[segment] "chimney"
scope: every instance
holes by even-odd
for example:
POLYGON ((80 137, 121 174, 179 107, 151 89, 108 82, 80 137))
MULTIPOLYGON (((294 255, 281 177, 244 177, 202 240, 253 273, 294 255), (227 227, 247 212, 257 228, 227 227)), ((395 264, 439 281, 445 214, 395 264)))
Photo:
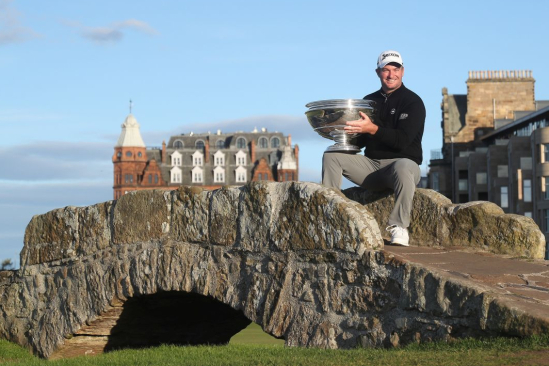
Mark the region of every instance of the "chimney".
POLYGON ((205 162, 206 164, 209 163, 209 159, 210 143, 210 139, 208 135, 206 138, 205 149, 205 153, 204 151, 205 157, 205 162))
POLYGON ((289 134, 287 139, 288 143, 288 144, 291 148, 291 134, 289 134))
POLYGON ((256 156, 256 151, 255 142, 253 139, 250 144, 251 156, 251 163, 254 164, 255 164, 256 156))
MULTIPOLYGON (((164 162, 164 159, 166 159, 166 145, 165 140, 163 140, 162 145, 162 149, 161 158, 161 162, 164 162)), ((166 162, 165 162, 166 164, 168 163, 166 162)))

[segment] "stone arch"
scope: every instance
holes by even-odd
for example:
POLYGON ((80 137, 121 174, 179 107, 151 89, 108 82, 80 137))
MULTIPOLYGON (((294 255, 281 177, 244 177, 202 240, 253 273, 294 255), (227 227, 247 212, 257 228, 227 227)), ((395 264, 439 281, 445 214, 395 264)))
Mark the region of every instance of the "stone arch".
POLYGON ((51 359, 71 357, 80 355, 105 352, 127 348, 140 348, 158 346, 163 344, 184 345, 220 345, 227 344, 231 337, 251 323, 242 313, 208 296, 178 291, 162 291, 148 295, 143 295, 130 298, 120 305, 115 306, 84 326, 53 353, 51 359))
MULTIPOLYGON (((67 207, 33 218, 27 229, 24 249, 21 254, 22 272, 34 274, 24 278, 30 290, 38 283, 38 297, 29 296, 31 306, 43 309, 34 313, 38 321, 19 325, 18 329, 32 328, 29 334, 40 333, 40 338, 24 336, 17 342, 31 347, 37 354, 48 357, 65 344, 67 339, 86 333, 86 326, 133 298, 171 291, 193 293, 208 296, 241 312, 273 336, 286 338, 306 321, 308 331, 316 329, 326 316, 322 314, 303 316, 301 295, 293 294, 292 284, 304 276, 303 269, 307 261, 332 260, 341 255, 359 258, 367 249, 380 248, 383 244, 377 225, 370 214, 359 205, 348 205, 346 199, 336 192, 318 185, 303 183, 255 183, 245 186, 207 191, 194 187, 182 187, 176 191, 149 190, 129 193, 118 200, 83 208, 67 207)), ((336 345, 321 337, 307 344, 332 348, 336 345)), ((15 322, 26 322, 18 317, 15 322)))
MULTIPOLYGON (((99 321, 111 322, 104 342, 115 341, 111 332, 124 306, 138 299, 157 298, 163 294, 192 294, 207 297, 228 306, 261 326, 268 334, 285 339, 285 345, 330 348, 352 348, 358 346, 388 346, 420 341, 478 335, 487 336, 499 334, 524 335, 549 331, 549 323, 545 317, 525 313, 499 298, 491 291, 417 264, 406 262, 383 250, 383 242, 376 219, 363 204, 349 200, 340 193, 316 184, 297 182, 276 183, 254 182, 242 187, 225 187, 211 192, 195 187, 181 187, 176 191, 153 190, 130 192, 117 200, 86 207, 66 207, 33 217, 26 230, 20 270, 0 277, 0 337, 23 345, 42 357, 51 357, 78 336, 92 336, 89 326, 99 321)), ((449 208, 444 206, 429 211, 436 220, 442 214, 466 218, 477 213, 481 205, 449 208)), ((381 217, 382 198, 369 208, 381 217)), ((423 192, 418 198, 428 199, 423 192)), ((361 192, 355 192, 362 201, 361 192)))

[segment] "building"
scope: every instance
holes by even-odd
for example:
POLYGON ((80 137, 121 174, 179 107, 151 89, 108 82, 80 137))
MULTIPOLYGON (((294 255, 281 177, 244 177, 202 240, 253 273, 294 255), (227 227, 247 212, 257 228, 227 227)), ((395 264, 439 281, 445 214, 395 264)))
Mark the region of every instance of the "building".
POLYGON ((122 125, 122 130, 114 149, 113 160, 114 182, 114 200, 130 191, 148 189, 174 189, 182 185, 199 186, 206 189, 215 189, 227 185, 243 185, 250 181, 298 181, 299 147, 291 145, 291 136, 284 137, 281 132, 269 132, 264 128, 259 131, 226 133, 218 131, 214 134, 209 133, 180 135, 170 137, 168 144, 163 142, 161 147, 155 148, 146 146, 141 136, 138 122, 130 112, 122 125))
POLYGON ((441 151, 432 151, 429 167, 428 186, 446 196, 456 203, 480 200, 490 201, 499 205, 505 212, 523 215, 533 218, 549 240, 549 162, 549 101, 536 101, 534 94, 534 81, 531 71, 470 71, 467 83, 467 95, 452 95, 443 87, 442 115, 443 145, 441 151))

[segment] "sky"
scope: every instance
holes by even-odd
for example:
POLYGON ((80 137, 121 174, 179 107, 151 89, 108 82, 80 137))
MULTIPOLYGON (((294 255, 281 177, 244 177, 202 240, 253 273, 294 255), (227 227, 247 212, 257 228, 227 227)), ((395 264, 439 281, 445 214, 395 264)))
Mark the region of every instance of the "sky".
POLYGON ((280 0, 276 1, 104 0, 0 0, 0 259, 11 259, 18 266, 26 226, 33 216, 66 206, 86 206, 112 199, 113 174, 111 157, 123 122, 129 112, 129 100, 147 146, 159 146, 172 135, 193 132, 252 130, 257 127, 289 134, 300 149, 300 181, 320 182, 322 151, 333 142, 316 135, 305 118, 305 104, 316 100, 359 98, 380 88, 375 70, 378 54, 391 49, 401 52, 405 67, 404 84, 423 98, 427 111, 422 172, 426 174, 431 151, 442 147, 441 112, 442 88, 447 87, 450 94, 466 94, 467 72, 487 70, 533 70, 536 100, 549 100, 549 81, 546 15, 549 11, 549 2, 542 0, 463 0, 323 1, 280 0))

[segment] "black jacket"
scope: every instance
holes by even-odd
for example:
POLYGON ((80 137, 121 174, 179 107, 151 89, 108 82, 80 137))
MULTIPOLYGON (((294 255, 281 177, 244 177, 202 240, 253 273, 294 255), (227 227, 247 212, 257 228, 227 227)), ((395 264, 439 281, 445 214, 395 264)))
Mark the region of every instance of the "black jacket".
POLYGON ((360 136, 358 142, 361 146, 365 146, 365 156, 374 159, 408 158, 420 165, 423 159, 421 142, 424 130, 426 111, 422 99, 416 94, 403 85, 390 94, 386 96, 381 89, 364 97, 364 99, 375 101, 377 111, 373 121, 379 128, 375 135, 365 134, 360 136))

